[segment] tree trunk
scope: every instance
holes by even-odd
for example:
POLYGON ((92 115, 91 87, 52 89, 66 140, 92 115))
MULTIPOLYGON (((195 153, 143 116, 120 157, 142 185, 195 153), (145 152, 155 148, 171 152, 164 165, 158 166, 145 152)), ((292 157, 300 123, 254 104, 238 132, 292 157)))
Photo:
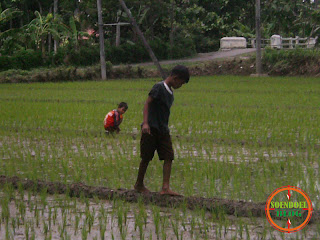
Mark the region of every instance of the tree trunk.
POLYGON ((106 68, 105 55, 104 38, 103 24, 102 13, 102 9, 101 0, 97 0, 98 19, 99 31, 99 35, 100 53, 101 73, 101 77, 104 81, 106 78, 106 68))
MULTIPOLYGON (((54 0, 54 18, 56 19, 58 12, 58 0, 54 0)), ((58 40, 54 39, 54 51, 55 55, 57 53, 58 45, 58 40)))
POLYGON ((78 18, 80 14, 79 4, 79 0, 75 0, 75 4, 74 17, 78 18))
POLYGON ((174 23, 173 25, 174 19, 174 0, 171 0, 170 18, 171 29, 169 37, 170 39, 170 58, 174 57, 173 56, 173 52, 174 38, 174 23))
MULTIPOLYGON (((25 14, 27 15, 27 23, 29 23, 30 22, 30 18, 29 14, 25 14)), ((26 11, 28 11, 28 9, 26 7, 26 11)))
POLYGON ((146 40, 143 34, 137 24, 130 11, 123 0, 119 0, 120 3, 123 8, 127 14, 131 22, 142 41, 152 60, 156 66, 161 75, 162 79, 166 79, 166 74, 159 63, 159 62, 152 50, 150 46, 146 40))
POLYGON ((51 34, 48 34, 48 52, 50 55, 52 43, 52 38, 51 34))
POLYGON ((261 25, 260 4, 260 0, 256 0, 256 73, 258 76, 262 74, 261 56, 261 25))
MULTIPOLYGON (((23 13, 19 19, 20 28, 24 27, 23 26, 23 16, 24 18, 23 14, 24 15, 23 13)), ((23 4, 19 4, 19 10, 20 8, 23 12, 25 9, 25 5, 23 4)))
MULTIPOLYGON (((52 43, 52 35, 49 33, 47 37, 48 47, 48 53, 50 54, 51 53, 52 43)), ((52 6, 50 6, 49 11, 50 14, 52 14, 52 6)))
POLYGON ((42 59, 44 63, 45 57, 45 37, 41 37, 41 45, 42 59))
POLYGON ((42 15, 43 12, 41 4, 38 0, 37 2, 39 7, 39 13, 42 15))
POLYGON ((133 35, 133 41, 135 44, 138 40, 137 39, 137 33, 135 29, 133 28, 132 27, 133 35))
POLYGON ((119 47, 120 45, 120 25, 116 25, 116 47, 119 47))
POLYGON ((314 0, 315 8, 318 9, 319 7, 319 0, 314 0))
POLYGON ((154 40, 155 35, 154 32, 154 23, 158 16, 156 14, 152 14, 149 19, 151 24, 150 25, 149 27, 150 31, 150 40, 154 40))

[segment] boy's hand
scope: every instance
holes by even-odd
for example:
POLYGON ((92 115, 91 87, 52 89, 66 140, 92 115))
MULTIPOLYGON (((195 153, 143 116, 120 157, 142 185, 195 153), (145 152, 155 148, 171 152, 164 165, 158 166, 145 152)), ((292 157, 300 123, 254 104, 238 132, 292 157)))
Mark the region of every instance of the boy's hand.
POLYGON ((144 123, 142 126, 142 130, 141 128, 142 132, 143 133, 151 134, 149 125, 147 124, 149 123, 144 123))

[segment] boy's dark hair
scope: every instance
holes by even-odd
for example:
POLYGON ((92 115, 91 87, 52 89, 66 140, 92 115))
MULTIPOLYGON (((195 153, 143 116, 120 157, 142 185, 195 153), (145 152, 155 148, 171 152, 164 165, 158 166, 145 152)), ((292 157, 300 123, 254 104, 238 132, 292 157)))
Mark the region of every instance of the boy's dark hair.
POLYGON ((119 102, 118 108, 123 108, 124 107, 127 111, 128 107, 128 106, 126 102, 121 102, 120 104, 119 102))
POLYGON ((189 82, 190 74, 189 76, 189 71, 187 67, 180 65, 178 65, 174 67, 171 72, 170 76, 176 76, 180 79, 184 80, 187 84, 189 82))

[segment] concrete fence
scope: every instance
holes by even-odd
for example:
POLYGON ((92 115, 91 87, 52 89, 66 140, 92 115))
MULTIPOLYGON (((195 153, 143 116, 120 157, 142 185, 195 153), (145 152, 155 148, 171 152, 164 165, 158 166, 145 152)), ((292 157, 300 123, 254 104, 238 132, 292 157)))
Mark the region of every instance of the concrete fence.
MULTIPOLYGON (((316 44, 318 37, 314 38, 299 38, 301 37, 297 36, 294 38, 284 38, 279 35, 274 35, 269 39, 261 39, 261 47, 263 48, 269 46, 272 48, 277 49, 293 49, 298 47, 301 48, 314 48, 316 44)), ((256 39, 254 38, 249 38, 248 41, 243 37, 225 37, 220 39, 220 50, 226 50, 240 48, 255 48, 256 44, 256 39)))
MULTIPOLYGON (((299 38, 301 37, 297 36, 294 38, 283 38, 282 36, 278 35, 274 35, 269 39, 262 39, 262 47, 270 46, 271 48, 278 49, 285 49, 304 48, 314 48, 316 44, 318 37, 314 38, 299 38)), ((249 39, 251 44, 248 45, 251 45, 249 46, 254 48, 256 44, 256 40, 255 38, 253 39, 249 39)))

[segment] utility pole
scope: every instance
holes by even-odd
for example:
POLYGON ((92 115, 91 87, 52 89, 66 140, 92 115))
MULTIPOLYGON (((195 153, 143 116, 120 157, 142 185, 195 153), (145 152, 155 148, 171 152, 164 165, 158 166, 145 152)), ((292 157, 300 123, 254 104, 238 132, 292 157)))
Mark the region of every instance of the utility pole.
POLYGON ((261 54, 261 19, 260 4, 260 0, 256 0, 256 37, 256 73, 259 77, 262 73, 261 54))
POLYGON ((171 0, 170 18, 170 22, 171 28, 169 36, 170 42, 170 56, 172 59, 173 53, 174 37, 174 0, 171 0))
POLYGON ((116 26, 116 47, 120 46, 120 26, 130 25, 130 23, 118 22, 119 23, 104 24, 104 26, 116 26))
POLYGON ((102 15, 102 11, 101 0, 97 0, 98 19, 99 32, 99 36, 100 54, 101 72, 101 76, 102 80, 106 80, 106 69, 105 54, 104 39, 103 22, 102 15))
MULTIPOLYGON (((54 19, 56 19, 58 11, 58 0, 54 0, 54 12, 53 10, 54 14, 54 19)), ((54 39, 54 53, 57 53, 58 45, 58 41, 54 39)))
POLYGON ((120 3, 123 8, 127 14, 131 22, 131 23, 135 29, 142 41, 151 58, 156 66, 161 75, 163 79, 166 79, 166 74, 162 68, 161 67, 158 60, 152 50, 145 38, 143 34, 137 24, 130 11, 123 0, 119 0, 120 3))

